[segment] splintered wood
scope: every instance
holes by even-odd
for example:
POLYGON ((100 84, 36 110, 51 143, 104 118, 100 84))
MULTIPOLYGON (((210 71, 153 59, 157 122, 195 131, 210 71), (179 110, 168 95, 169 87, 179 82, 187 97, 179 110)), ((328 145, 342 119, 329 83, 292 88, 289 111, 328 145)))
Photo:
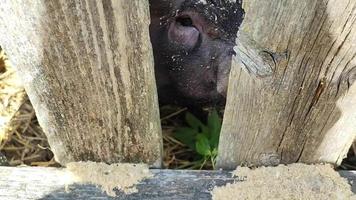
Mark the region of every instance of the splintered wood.
POLYGON ((351 188, 346 179, 342 178, 330 165, 314 165, 295 164, 287 166, 283 165, 276 167, 262 167, 254 170, 244 167, 239 167, 233 172, 233 176, 238 177, 245 180, 227 185, 223 187, 218 187, 213 190, 212 194, 214 200, 241 200, 239 199, 248 200, 258 199, 265 200, 273 199, 278 200, 282 199, 295 200, 300 199, 315 200, 356 199, 356 196, 352 193, 351 188))

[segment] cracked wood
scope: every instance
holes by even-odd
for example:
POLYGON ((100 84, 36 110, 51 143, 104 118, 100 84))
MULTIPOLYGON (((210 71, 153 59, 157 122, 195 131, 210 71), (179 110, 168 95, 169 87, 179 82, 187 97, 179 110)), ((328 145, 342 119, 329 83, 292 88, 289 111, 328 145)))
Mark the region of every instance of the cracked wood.
POLYGON ((222 130, 219 150, 218 165, 225 168, 232 168, 240 164, 263 165, 274 165, 280 163, 304 162, 309 163, 327 162, 335 164, 339 164, 345 156, 356 134, 356 1, 346 0, 301 0, 297 1, 281 0, 245 0, 243 5, 246 12, 246 17, 241 30, 244 35, 249 35, 257 44, 270 52, 280 53, 287 52, 285 58, 273 60, 276 62, 273 74, 263 77, 252 76, 241 69, 240 63, 235 63, 232 69, 228 94, 228 100, 222 130))
POLYGON ((3 26, 0 30, 0 44, 4 46, 11 60, 17 68, 36 112, 40 124, 44 130, 57 160, 63 164, 73 161, 81 161, 90 160, 110 163, 119 162, 144 162, 160 167, 162 143, 156 89, 153 70, 153 59, 148 30, 149 18, 148 0, 134 0, 130 1, 120 0, 94 1, 63 0, 55 1, 36 0, 31 2, 18 0, 3 0, 0 6, 0 22, 3 26))

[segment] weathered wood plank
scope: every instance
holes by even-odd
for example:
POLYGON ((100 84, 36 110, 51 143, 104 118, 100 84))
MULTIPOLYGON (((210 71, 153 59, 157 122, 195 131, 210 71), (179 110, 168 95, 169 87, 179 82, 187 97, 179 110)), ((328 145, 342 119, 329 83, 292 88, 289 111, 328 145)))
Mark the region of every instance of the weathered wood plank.
POLYGON ((115 199, 136 200, 147 199, 164 200, 168 199, 175 200, 206 200, 211 198, 210 192, 216 186, 220 186, 237 181, 231 177, 231 173, 226 171, 197 171, 157 170, 150 170, 154 177, 146 180, 136 186, 139 192, 134 194, 128 195, 118 192, 116 198, 110 197, 105 194, 98 188, 93 185, 71 185, 66 188, 65 186, 67 174, 65 169, 51 168, 42 168, 26 167, 20 168, 4 167, 0 167, 0 199, 12 200, 19 199, 23 200, 32 199, 54 200, 63 199, 81 199, 85 200, 98 199, 115 199))
POLYGON ((346 171, 340 171, 339 173, 342 177, 347 178, 349 182, 352 187, 352 192, 356 194, 356 171, 348 171, 344 170, 346 171))
MULTIPOLYGON (((35 199, 52 200, 81 199, 85 200, 98 199, 114 199, 137 200, 145 199, 164 200, 168 199, 175 200, 204 200, 211 199, 211 192, 215 186, 222 186, 235 181, 242 181, 238 179, 231 178, 231 173, 228 171, 207 171, 151 170, 153 178, 147 179, 140 183, 136 187, 139 192, 134 194, 128 195, 117 191, 117 197, 110 197, 103 193, 100 189, 93 185, 81 185, 77 184, 66 186, 68 175, 66 169, 51 168, 17 167, 19 168, 7 167, 0 167, 0 199, 13 200, 22 199, 20 200, 35 199)), ((341 176, 347 178, 352 186, 354 193, 356 190, 356 171, 340 171, 341 176)))
POLYGON ((160 167, 162 143, 156 89, 153 70, 153 59, 148 29, 149 21, 148 0, 111 0, 107 1, 73 0, 50 1, 44 0, 27 1, 17 0, 3 0, 0 5, 0 43, 8 53, 11 60, 17 68, 36 112, 39 122, 47 136, 51 147, 57 160, 63 164, 73 161, 90 160, 110 163, 119 162, 144 162, 160 167))
MULTIPOLYGON (((356 1, 342 0, 301 0, 297 1, 279 0, 245 0, 243 5, 246 12, 245 20, 242 26, 241 32, 255 40, 257 44, 270 52, 275 64, 272 74, 267 73, 267 76, 258 76, 258 70, 250 70, 252 74, 246 73, 236 62, 232 68, 228 94, 228 100, 224 118, 219 149, 218 167, 233 168, 241 164, 264 165, 270 165, 299 162, 313 163, 326 162, 339 165, 347 152, 356 134, 356 1)), ((268 68, 262 72, 269 72, 268 68)))

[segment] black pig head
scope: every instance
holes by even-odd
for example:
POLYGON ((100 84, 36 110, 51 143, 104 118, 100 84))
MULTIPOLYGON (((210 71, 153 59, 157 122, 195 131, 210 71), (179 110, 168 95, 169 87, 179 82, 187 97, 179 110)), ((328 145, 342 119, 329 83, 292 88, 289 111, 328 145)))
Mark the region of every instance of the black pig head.
POLYGON ((239 27, 242 22, 244 14, 241 1, 237 0, 151 0, 151 23, 150 28, 151 40, 153 47, 155 62, 155 72, 160 102, 187 106, 196 105, 203 106, 224 104, 225 100, 232 57, 235 53, 233 49, 239 27))

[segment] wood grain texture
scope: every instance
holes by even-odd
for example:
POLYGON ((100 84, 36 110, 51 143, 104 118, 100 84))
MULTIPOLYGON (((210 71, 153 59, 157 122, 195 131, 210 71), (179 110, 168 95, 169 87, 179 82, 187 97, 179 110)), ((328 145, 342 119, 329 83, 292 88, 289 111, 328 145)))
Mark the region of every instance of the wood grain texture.
POLYGON ((37 0, 33 1, 5 0, 0 3, 0 43, 8 53, 11 60, 17 68, 36 112, 39 122, 47 136, 51 147, 57 160, 63 164, 68 162, 84 160, 101 161, 109 163, 120 162, 144 162, 159 167, 161 162, 161 134, 156 89, 153 70, 153 59, 148 29, 149 21, 148 0, 102 0, 98 1, 84 0, 61 0, 55 1, 37 0))
MULTIPOLYGON (((68 184, 70 177, 65 169, 53 168, 31 167, 0 167, 0 199, 13 200, 40 200, 68 200, 72 199, 83 200, 90 200, 99 199, 104 200, 108 199, 125 200, 165 200, 169 199, 174 200, 207 200, 211 199, 211 193, 215 186, 223 186, 227 184, 239 181, 243 181, 243 177, 237 178, 231 178, 231 173, 228 171, 192 171, 186 170, 182 171, 178 170, 150 170, 153 175, 153 177, 143 181, 136 186, 138 193, 127 195, 121 192, 117 191, 117 197, 109 197, 94 185, 86 184, 68 184)), ((347 178, 351 185, 354 193, 356 190, 356 171, 339 171, 341 176, 347 178)))
POLYGON ((344 177, 345 179, 346 177, 349 183, 352 187, 352 189, 351 187, 353 193, 356 193, 356 171, 352 171, 342 170, 344 171, 339 171, 340 176, 344 177))
POLYGON ((23 167, 19 168, 5 167, 0 167, 0 199, 13 200, 28 200, 33 199, 40 200, 56 200, 60 199, 65 200, 69 199, 88 200, 100 199, 135 200, 148 199, 157 200, 204 200, 211 199, 211 192, 215 186, 222 186, 228 183, 241 180, 231 178, 231 173, 227 171, 192 171, 186 170, 182 171, 176 170, 150 170, 154 177, 143 181, 136 186, 139 192, 129 195, 117 191, 117 197, 115 198, 108 196, 95 186, 87 184, 83 185, 78 184, 66 185, 69 182, 68 177, 70 177, 65 169, 51 168, 45 168, 23 167))
MULTIPOLYGON (((276 66, 275 55, 277 55, 276 53, 270 52, 257 44, 251 37, 244 32, 239 32, 237 37, 235 50, 236 52, 236 56, 234 60, 236 64, 247 72, 252 76, 257 77, 265 77, 270 76, 274 73, 276 66)), ((284 52, 284 57, 288 56, 284 52)), ((282 54, 278 54, 278 56, 282 57, 282 54)))
POLYGON ((272 73, 265 76, 256 76, 246 73, 236 61, 232 68, 228 96, 228 100, 224 118, 219 149, 218 166, 226 168, 233 168, 240 164, 263 165, 274 165, 280 163, 304 162, 308 163, 327 162, 335 164, 339 164, 346 154, 356 134, 356 1, 348 0, 301 0, 297 1, 283 0, 245 0, 243 5, 246 12, 246 17, 242 27, 242 32, 255 40, 262 49, 268 50, 276 63, 272 73))

